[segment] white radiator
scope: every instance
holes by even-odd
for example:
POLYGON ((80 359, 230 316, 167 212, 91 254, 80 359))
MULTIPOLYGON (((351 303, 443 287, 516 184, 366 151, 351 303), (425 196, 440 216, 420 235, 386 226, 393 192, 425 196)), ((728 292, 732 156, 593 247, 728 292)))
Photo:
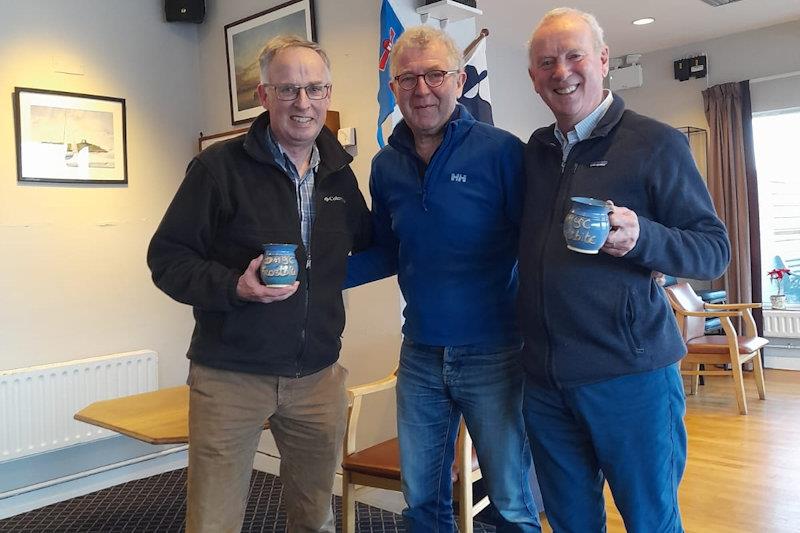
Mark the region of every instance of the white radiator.
POLYGON ((774 310, 763 310, 764 324, 764 336, 770 338, 800 338, 800 312, 796 311, 774 310))
POLYGON ((141 350, 33 367, 10 370, 0 370, 0 462, 111 436, 113 432, 73 420, 74 413, 95 401, 157 390, 158 354, 150 350, 141 350))

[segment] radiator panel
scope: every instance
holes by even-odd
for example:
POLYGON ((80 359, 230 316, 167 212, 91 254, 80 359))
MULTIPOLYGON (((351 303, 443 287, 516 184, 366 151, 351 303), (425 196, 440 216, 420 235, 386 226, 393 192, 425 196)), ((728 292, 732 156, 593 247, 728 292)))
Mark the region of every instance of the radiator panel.
POLYGON ((158 390, 158 354, 150 350, 141 350, 27 368, 0 371, 0 462, 10 460, 111 436, 116 433, 73 420, 75 412, 95 401, 158 390))

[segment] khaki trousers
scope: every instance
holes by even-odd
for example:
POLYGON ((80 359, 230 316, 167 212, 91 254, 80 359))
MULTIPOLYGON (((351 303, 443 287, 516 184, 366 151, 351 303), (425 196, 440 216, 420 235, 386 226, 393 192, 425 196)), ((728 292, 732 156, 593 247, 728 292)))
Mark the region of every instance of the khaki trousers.
POLYGON ((332 487, 341 449, 346 421, 347 397, 345 388, 346 370, 337 363, 312 375, 296 378, 250 374, 216 369, 191 363, 188 382, 190 387, 187 533, 235 533, 241 530, 246 506, 253 463, 264 421, 268 420, 281 456, 280 477, 284 487, 284 500, 288 516, 287 527, 288 532, 334 532, 334 518, 331 506, 332 487))

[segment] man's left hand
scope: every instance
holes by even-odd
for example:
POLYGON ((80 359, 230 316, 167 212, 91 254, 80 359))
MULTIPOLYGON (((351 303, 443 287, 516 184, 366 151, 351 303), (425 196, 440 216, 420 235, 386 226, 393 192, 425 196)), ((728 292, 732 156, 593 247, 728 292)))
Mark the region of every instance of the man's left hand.
POLYGON ((635 212, 625 207, 616 206, 609 200, 607 202, 611 210, 609 217, 609 222, 611 230, 601 250, 610 255, 617 257, 622 257, 635 247, 639 236, 639 226, 638 217, 635 212))

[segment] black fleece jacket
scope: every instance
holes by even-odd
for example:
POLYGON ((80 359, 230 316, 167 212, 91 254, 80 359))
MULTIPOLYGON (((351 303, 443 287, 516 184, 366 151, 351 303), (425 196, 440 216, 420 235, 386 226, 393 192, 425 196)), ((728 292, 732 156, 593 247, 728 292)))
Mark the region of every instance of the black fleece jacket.
POLYGON ((369 213, 349 164, 352 158, 325 127, 316 140, 321 159, 315 179, 313 199, 316 211, 310 241, 314 256, 311 268, 305 270, 307 251, 303 246, 294 183, 275 162, 266 144, 268 112, 258 117, 245 135, 211 145, 191 161, 183 181, 150 243, 147 259, 155 284, 173 299, 193 306, 196 324, 187 355, 192 360, 210 367, 250 373, 297 377, 314 373, 334 363, 338 359, 345 318, 341 293, 349 253, 367 247, 370 238, 369 213), (235 292, 238 279, 250 261, 261 253, 263 243, 297 243, 300 289, 287 300, 267 304, 241 301, 235 292))
POLYGON ((725 226, 717 216, 707 190, 693 160, 685 137, 677 129, 625 109, 623 100, 615 95, 614 101, 589 138, 574 145, 562 169, 562 151, 551 126, 534 131, 526 148, 527 186, 519 248, 519 316, 525 344, 521 359, 528 373, 537 384, 548 387, 570 387, 661 368, 682 358, 686 350, 666 297, 651 275, 653 271, 694 279, 714 279, 723 273, 730 259, 730 247, 725 226), (578 254, 566 248, 561 226, 573 196, 595 197, 633 210, 639 218, 640 232, 636 246, 623 257, 578 254))

